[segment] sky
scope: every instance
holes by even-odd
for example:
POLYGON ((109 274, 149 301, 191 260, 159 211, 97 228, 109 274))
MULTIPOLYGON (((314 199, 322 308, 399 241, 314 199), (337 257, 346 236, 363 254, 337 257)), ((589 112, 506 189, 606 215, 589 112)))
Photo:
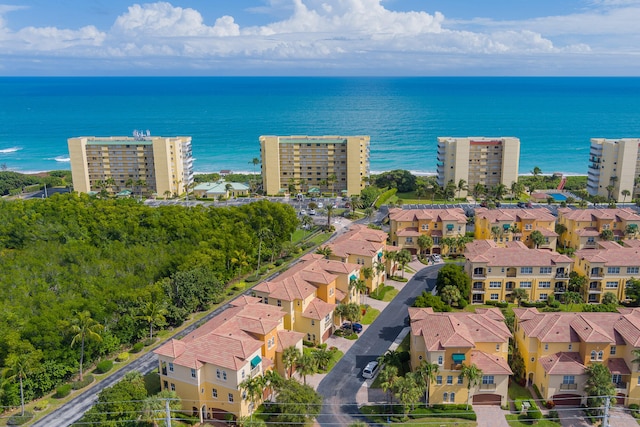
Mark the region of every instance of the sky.
POLYGON ((0 0, 0 75, 6 76, 301 76, 640 76, 640 0, 180 0, 141 2, 128 0, 0 0))

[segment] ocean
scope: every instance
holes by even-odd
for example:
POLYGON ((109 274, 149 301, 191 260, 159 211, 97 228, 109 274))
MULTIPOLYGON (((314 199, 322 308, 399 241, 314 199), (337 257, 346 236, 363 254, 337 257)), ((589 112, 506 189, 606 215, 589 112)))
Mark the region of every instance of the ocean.
POLYGON ((263 135, 371 135, 371 172, 402 168, 419 173, 435 173, 437 136, 515 136, 521 139, 520 174, 527 174, 537 165, 545 173, 586 174, 591 137, 640 137, 640 78, 472 78, 466 77, 412 78, 232 77, 106 77, 26 78, 0 78, 0 166, 4 169, 29 172, 69 168, 67 137, 131 135, 134 130, 150 130, 151 134, 167 136, 182 135, 192 136, 195 172, 212 172, 224 169, 253 172, 252 159, 260 155, 258 136, 263 135))

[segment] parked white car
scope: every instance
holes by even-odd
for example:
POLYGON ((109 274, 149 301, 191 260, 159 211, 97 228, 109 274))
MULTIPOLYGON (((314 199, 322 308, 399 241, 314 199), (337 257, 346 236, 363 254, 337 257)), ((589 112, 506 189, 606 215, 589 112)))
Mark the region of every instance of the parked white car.
POLYGON ((377 361, 370 361, 365 367, 362 372, 362 376, 366 379, 370 379, 374 377, 379 367, 379 365, 377 361))
POLYGON ((317 205, 318 208, 321 209, 324 207, 324 206, 322 202, 318 202, 317 205))

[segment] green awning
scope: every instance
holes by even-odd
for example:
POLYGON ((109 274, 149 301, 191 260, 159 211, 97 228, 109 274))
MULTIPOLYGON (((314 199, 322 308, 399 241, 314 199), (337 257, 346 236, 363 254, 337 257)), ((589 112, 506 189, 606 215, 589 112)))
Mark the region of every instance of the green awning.
POLYGON ((314 188, 310 188, 308 192, 311 193, 320 193, 320 189, 316 187, 312 187, 314 188))
POLYGON ((447 224, 447 230, 452 230, 454 229, 454 225, 452 224, 447 224))
POLYGON ((510 225, 508 224, 504 224, 503 227, 504 230, 508 230, 510 227, 510 225))
POLYGON ((355 275, 351 275, 349 278, 350 281, 358 279, 357 278, 357 276, 355 275))
POLYGON ((630 229, 631 228, 636 229, 638 228, 638 225, 636 224, 629 224, 630 229))
POLYGON ((453 362, 458 363, 462 363, 465 359, 465 354, 461 353, 453 353, 452 356, 453 362))
POLYGON ((252 369, 259 365, 261 362, 261 357, 257 355, 252 359, 251 360, 251 367, 252 369))

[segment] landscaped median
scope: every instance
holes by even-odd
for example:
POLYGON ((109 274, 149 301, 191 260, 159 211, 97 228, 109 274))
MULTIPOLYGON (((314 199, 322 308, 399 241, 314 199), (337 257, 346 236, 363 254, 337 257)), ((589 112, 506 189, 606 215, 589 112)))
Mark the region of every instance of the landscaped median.
POLYGON ((368 421, 379 424, 396 423, 409 423, 416 426, 423 425, 428 426, 438 425, 439 422, 450 424, 454 418, 457 427, 476 427, 476 415, 472 407, 464 404, 456 405, 434 405, 427 408, 422 405, 415 405, 413 409, 400 404, 393 404, 391 405, 368 405, 360 407, 360 411, 367 417, 368 421))

